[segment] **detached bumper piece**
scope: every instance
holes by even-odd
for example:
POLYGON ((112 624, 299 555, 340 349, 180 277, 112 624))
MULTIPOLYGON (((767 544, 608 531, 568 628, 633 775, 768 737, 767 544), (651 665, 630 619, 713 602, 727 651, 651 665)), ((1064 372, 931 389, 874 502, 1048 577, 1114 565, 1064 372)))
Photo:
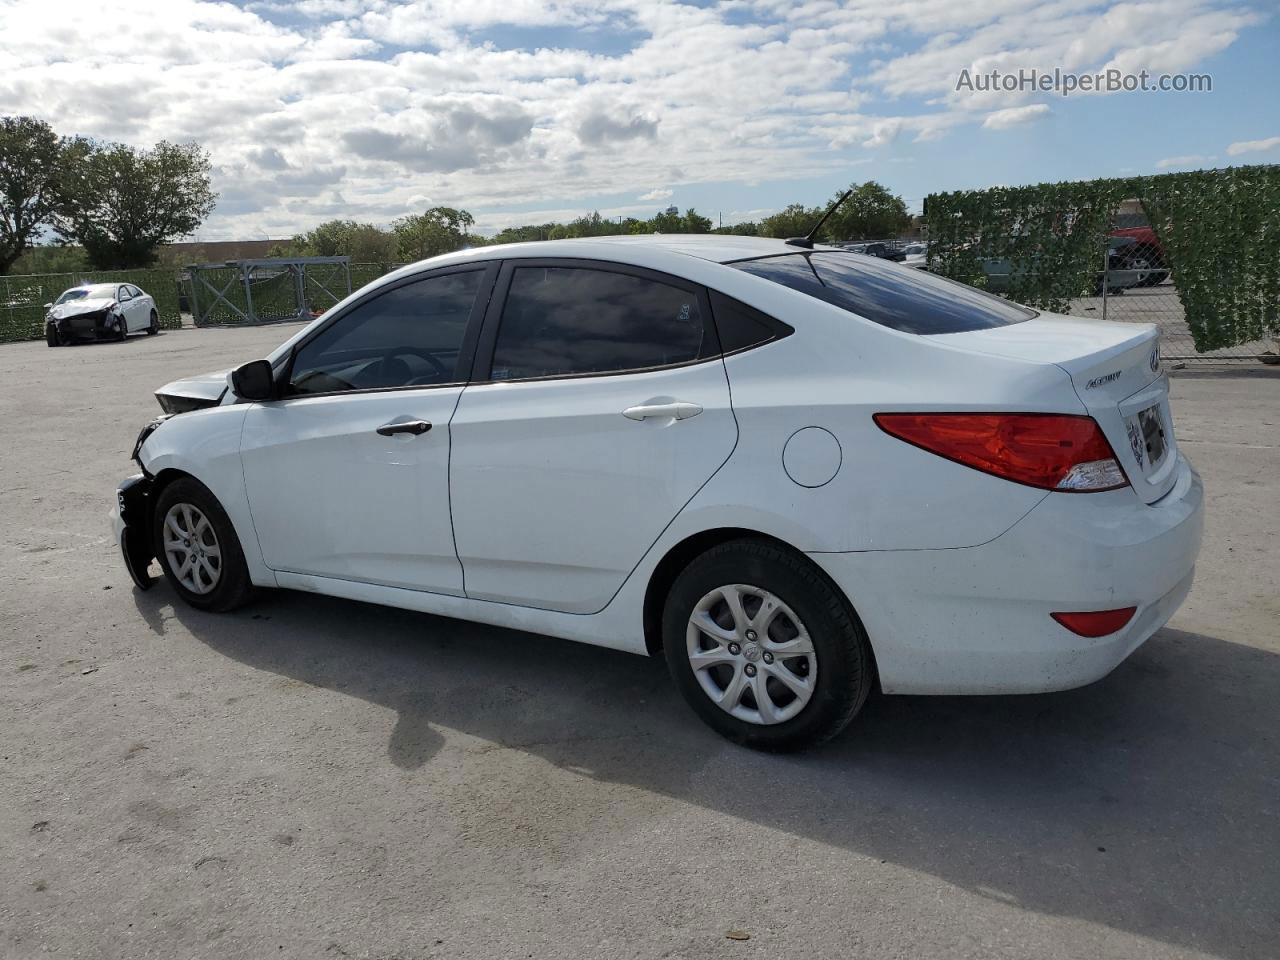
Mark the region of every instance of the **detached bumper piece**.
POLYGON ((122 554, 128 572, 139 589, 146 591, 154 584, 154 579, 148 571, 154 556, 153 539, 151 527, 151 478, 140 474, 129 477, 121 483, 117 491, 117 508, 119 512, 119 522, 122 527, 119 537, 122 554))

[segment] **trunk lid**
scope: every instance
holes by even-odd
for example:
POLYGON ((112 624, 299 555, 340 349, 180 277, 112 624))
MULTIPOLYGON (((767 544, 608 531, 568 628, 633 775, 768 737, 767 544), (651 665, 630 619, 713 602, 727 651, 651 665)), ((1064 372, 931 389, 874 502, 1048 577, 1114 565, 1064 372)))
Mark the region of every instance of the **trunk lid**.
POLYGON ((1154 325, 1121 323, 1045 314, 1031 320, 1002 327, 940 336, 952 345, 1008 358, 1056 364, 1070 376, 1075 392, 1106 435, 1133 488, 1144 502, 1151 503, 1166 495, 1175 481, 1177 453, 1168 398, 1168 381, 1160 362, 1158 331, 1154 325))

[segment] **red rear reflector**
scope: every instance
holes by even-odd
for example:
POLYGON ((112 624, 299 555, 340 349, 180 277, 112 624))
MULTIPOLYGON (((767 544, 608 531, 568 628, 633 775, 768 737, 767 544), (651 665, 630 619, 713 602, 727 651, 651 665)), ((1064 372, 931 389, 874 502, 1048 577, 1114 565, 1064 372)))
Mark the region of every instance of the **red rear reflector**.
POLYGON ((1109 635, 1118 631, 1130 621, 1136 611, 1136 607, 1128 607, 1120 609, 1094 612, 1066 612, 1050 614, 1053 619, 1075 634, 1089 638, 1097 638, 1109 635))
POLYGON ((1091 416, 1046 414, 890 413, 876 413, 873 419, 882 430, 900 439, 945 458, 1009 480, 1044 489, 1074 492, 1110 490, 1126 486, 1128 481, 1100 427, 1091 416))

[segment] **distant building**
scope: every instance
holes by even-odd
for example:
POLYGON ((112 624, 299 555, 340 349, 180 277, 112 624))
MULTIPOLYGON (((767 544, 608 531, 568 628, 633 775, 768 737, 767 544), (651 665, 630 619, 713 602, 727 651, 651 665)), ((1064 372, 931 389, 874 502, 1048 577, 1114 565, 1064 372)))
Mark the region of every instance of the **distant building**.
POLYGON ((677 205, 670 205, 665 211, 666 214, 674 216, 679 216, 679 211, 677 205))
POLYGON ((193 264, 220 263, 233 260, 268 258, 271 248, 289 244, 290 239, 278 239, 170 243, 163 246, 158 251, 161 262, 181 266, 193 264))

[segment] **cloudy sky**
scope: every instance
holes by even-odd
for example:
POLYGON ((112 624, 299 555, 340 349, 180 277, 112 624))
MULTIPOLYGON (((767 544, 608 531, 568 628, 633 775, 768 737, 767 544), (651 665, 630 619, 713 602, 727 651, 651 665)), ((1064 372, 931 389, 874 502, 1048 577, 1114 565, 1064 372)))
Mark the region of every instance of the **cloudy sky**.
POLYGON ((335 216, 380 222, 438 203, 468 208, 484 230, 590 212, 647 216, 671 202, 733 223, 798 201, 816 205, 845 183, 875 178, 902 194, 914 209, 933 190, 1280 161, 1279 15, 1274 0, 845 0, 428 0, 261 0, 233 3, 204 0, 0 0, 0 113, 40 115, 61 131, 138 144, 197 139, 211 151, 221 201, 199 238, 284 237, 335 216), (1214 92, 1077 95, 956 92, 959 72, 1056 68, 1080 73, 1108 69, 1211 73, 1214 92))

